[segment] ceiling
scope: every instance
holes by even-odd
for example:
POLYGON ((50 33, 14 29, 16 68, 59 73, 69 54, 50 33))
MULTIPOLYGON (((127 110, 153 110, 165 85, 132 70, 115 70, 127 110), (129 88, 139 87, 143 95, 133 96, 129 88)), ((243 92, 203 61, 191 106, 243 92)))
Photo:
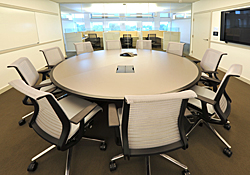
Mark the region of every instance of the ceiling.
MULTIPOLYGON (((157 12, 176 13, 186 13, 191 12, 191 3, 69 3, 62 3, 64 4, 60 4, 61 12, 66 13, 153 13, 157 12)), ((59 1, 63 1, 61 0, 56 0, 59 1)))

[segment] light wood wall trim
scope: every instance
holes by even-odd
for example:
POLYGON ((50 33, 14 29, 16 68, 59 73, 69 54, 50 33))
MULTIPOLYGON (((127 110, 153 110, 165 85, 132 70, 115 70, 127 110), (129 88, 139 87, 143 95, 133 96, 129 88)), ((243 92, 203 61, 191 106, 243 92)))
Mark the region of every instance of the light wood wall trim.
POLYGON ((28 11, 33 12, 35 12, 47 14, 54 15, 58 16, 58 13, 55 13, 47 11, 39 10, 25 7, 17 6, 8 4, 0 3, 0 7, 12 8, 15 9, 28 11))
POLYGON ((12 86, 8 85, 4 87, 5 88, 0 89, 0 94, 2 94, 12 88, 12 86))
POLYGON ((47 44, 60 41, 62 40, 60 39, 56 40, 55 40, 47 42, 34 44, 25 46, 18 47, 16 48, 8 49, 0 51, 0 54, 3 54, 11 52, 20 50, 34 47, 41 45, 47 44))
MULTIPOLYGON (((250 85, 250 80, 244 77, 240 76, 241 77, 234 77, 250 85)), ((222 68, 218 68, 219 70, 225 73, 227 72, 227 70, 222 68)))

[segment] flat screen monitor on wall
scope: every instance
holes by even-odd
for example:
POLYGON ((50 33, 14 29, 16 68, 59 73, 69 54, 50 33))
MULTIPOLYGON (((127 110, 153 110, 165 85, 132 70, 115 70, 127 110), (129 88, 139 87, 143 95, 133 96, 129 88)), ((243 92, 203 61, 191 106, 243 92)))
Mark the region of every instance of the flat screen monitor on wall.
POLYGON ((222 11, 221 14, 221 30, 220 39, 221 41, 237 43, 248 45, 250 45, 250 8, 243 8, 245 9, 241 9, 226 11, 222 11))

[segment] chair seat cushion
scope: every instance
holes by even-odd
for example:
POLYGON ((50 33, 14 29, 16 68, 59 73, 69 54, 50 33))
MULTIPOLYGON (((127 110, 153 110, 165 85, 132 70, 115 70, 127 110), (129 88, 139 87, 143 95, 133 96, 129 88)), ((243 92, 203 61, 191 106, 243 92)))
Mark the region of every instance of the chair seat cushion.
MULTIPOLYGON (((70 121, 71 117, 72 118, 82 110, 84 109, 92 103, 88 101, 73 95, 70 95, 60 100, 59 102, 66 114, 70 121)), ((98 111, 102 109, 100 106, 98 106, 85 117, 84 122, 87 123, 98 111)), ((75 124, 71 123, 71 129, 68 138, 69 139, 78 131, 80 124, 75 124)))
MULTIPOLYGON (((45 92, 51 89, 57 87, 53 84, 52 84, 48 86, 46 86, 41 88, 40 90, 45 92)), ((42 84, 51 83, 51 80, 49 79, 47 79, 43 81, 39 84, 42 84)), ((55 90, 58 91, 60 90, 55 90)))
POLYGON ((209 77, 208 76, 206 73, 202 72, 201 76, 209 77))
MULTIPOLYGON (((191 90, 195 91, 196 94, 213 100, 215 96, 215 92, 213 92, 213 91, 206 88, 207 87, 197 86, 197 85, 193 87, 192 86, 191 90)), ((201 109, 202 109, 201 101, 197 99, 193 98, 192 98, 190 99, 189 99, 188 103, 189 103, 201 109)), ((211 116, 212 115, 216 112, 215 111, 212 105, 208 104, 207 105, 208 112, 211 116)))

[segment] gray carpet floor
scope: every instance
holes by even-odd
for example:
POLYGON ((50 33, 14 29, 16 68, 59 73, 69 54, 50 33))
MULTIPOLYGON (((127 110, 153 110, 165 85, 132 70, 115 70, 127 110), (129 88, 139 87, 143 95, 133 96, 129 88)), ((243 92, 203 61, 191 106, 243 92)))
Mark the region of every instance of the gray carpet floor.
MULTIPOLYGON (((189 135, 189 148, 185 150, 180 149, 169 153, 169 155, 188 166, 192 175, 245 175, 250 174, 250 116, 250 86, 236 78, 232 78, 228 83, 227 91, 232 100, 232 110, 229 118, 232 128, 228 131, 221 126, 213 125, 217 130, 232 146, 233 155, 229 158, 222 153, 224 145, 206 126, 198 127, 189 135)), ((0 166, 0 175, 23 175, 27 174, 42 175, 60 175, 64 174, 66 157, 66 152, 62 152, 55 149, 38 159, 38 169, 31 173, 26 171, 32 157, 49 147, 50 145, 36 134, 27 124, 19 127, 18 122, 22 116, 30 112, 33 108, 29 106, 24 106, 21 102, 24 96, 15 90, 12 89, 0 95, 0 109, 1 113, 0 118, 0 166)), ((144 157, 132 157, 129 161, 121 159, 117 161, 118 169, 114 172, 109 172, 109 164, 110 158, 122 152, 122 148, 116 145, 114 139, 114 133, 113 129, 108 127, 107 122, 107 103, 99 103, 105 109, 95 117, 94 125, 92 129, 86 131, 86 136, 105 139, 108 145, 107 151, 99 151, 99 143, 83 140, 74 147, 73 151, 70 174, 75 175, 104 175, 108 174, 119 175, 138 175, 145 174, 145 161, 144 157)), ((151 156, 151 166, 153 175, 177 175, 182 173, 182 169, 157 155, 151 156)), ((223 73, 219 71, 219 76, 222 77, 223 73)))

